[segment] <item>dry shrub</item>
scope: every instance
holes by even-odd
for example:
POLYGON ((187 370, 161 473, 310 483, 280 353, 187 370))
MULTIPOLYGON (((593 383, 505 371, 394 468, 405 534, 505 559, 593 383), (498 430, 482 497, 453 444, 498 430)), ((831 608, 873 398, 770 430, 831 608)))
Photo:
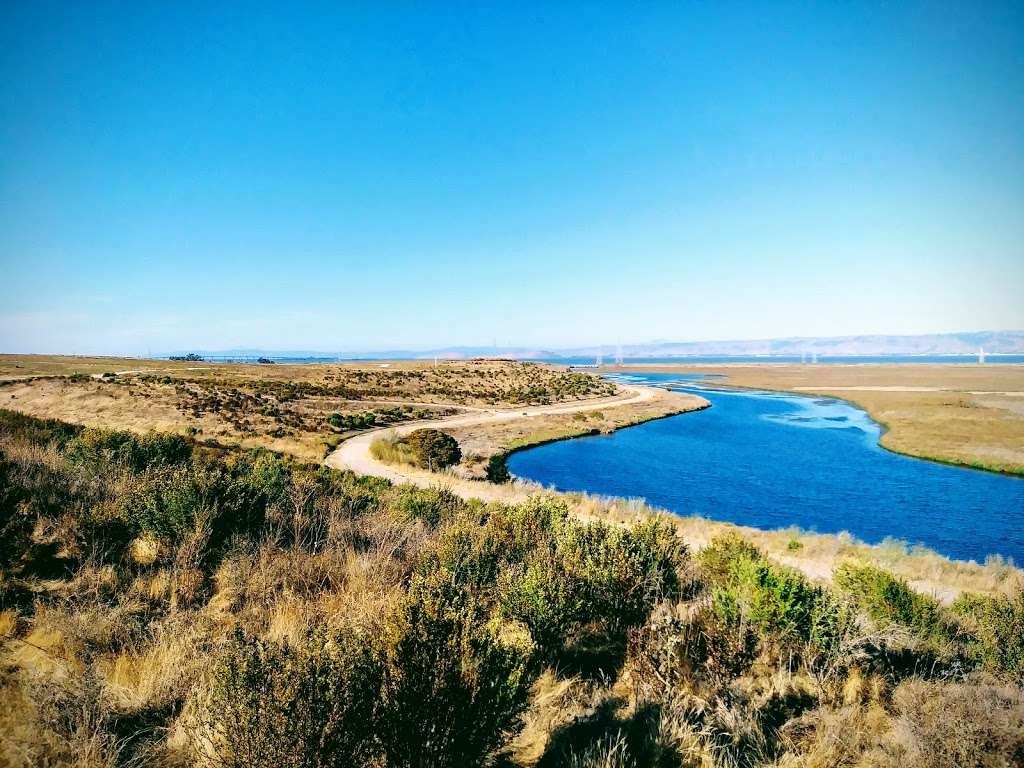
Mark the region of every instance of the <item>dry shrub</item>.
POLYGON ((979 679, 964 683, 938 683, 914 679, 903 682, 895 689, 888 707, 877 701, 860 702, 837 709, 821 708, 790 724, 787 730, 790 752, 781 765, 805 768, 841 768, 845 766, 870 768, 1009 768, 1024 764, 1024 694, 1017 688, 993 686, 979 679))
POLYGON ((135 538, 129 546, 128 553, 131 560, 138 565, 145 566, 149 566, 155 563, 164 553, 165 545, 158 539, 148 534, 143 536, 135 538))
POLYGON ((619 732, 614 734, 610 734, 587 746, 581 752, 571 754, 565 764, 567 768, 635 768, 637 764, 630 754, 627 741, 623 733, 619 732))
POLYGON ((271 607, 265 638, 279 644, 299 645, 308 634, 314 623, 312 605, 308 602, 285 598, 271 607))
POLYGON ((592 681, 579 676, 559 677, 553 670, 547 669, 536 681, 531 692, 529 706, 522 716, 523 729, 509 744, 509 751, 517 764, 531 765, 537 762, 550 747, 552 735, 572 724, 591 718, 611 695, 606 681, 592 681))
POLYGON ((15 635, 18 627, 18 613, 10 609, 0 610, 0 640, 6 639, 15 635))
POLYGON ((380 666, 366 638, 352 633, 336 637, 313 631, 299 644, 265 642, 236 630, 219 653, 210 673, 209 689, 200 705, 199 727, 193 733, 198 764, 232 768, 339 768, 365 765, 374 752, 374 715, 380 684, 380 666))
POLYGON ((59 766, 63 768, 111 768, 117 765, 124 743, 113 734, 111 713, 101 699, 101 683, 88 667, 83 674, 58 680, 23 674, 16 679, 12 676, 5 680, 0 698, 0 723, 3 727, 3 756, 6 764, 12 766, 59 766))
POLYGON ((210 627, 200 616, 179 614, 155 627, 151 641, 138 648, 126 650, 104 664, 106 686, 103 694, 120 711, 127 711, 168 707, 185 698, 200 676, 206 664, 205 653, 210 627))
POLYGON ((373 458, 383 463, 414 466, 418 463, 416 456, 412 449, 399 438, 395 432, 390 431, 372 441, 370 448, 370 453, 373 458))
POLYGON ((1003 768, 1024 763, 1024 695, 1016 688, 1004 688, 983 684, 939 684, 910 679, 898 686, 893 695, 893 705, 897 713, 891 730, 880 747, 869 754, 868 760, 889 768, 943 768, 947 766, 977 766, 981 768, 1003 768))
POLYGON ((74 638, 70 638, 59 628, 42 624, 33 627, 23 639, 15 640, 10 643, 6 661, 15 667, 54 677, 62 677, 81 669, 82 646, 74 638))
POLYGON ((882 704, 875 703, 866 705, 852 705, 836 709, 820 708, 787 725, 783 731, 782 736, 789 750, 778 762, 781 768, 866 768, 871 764, 863 762, 863 755, 876 744, 880 734, 885 733, 890 725, 890 715, 882 704))

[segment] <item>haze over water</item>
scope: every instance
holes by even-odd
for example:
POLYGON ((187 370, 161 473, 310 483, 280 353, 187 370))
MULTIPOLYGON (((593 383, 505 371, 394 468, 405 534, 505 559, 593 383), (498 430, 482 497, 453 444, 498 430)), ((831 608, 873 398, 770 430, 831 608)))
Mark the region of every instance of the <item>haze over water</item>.
POLYGON ((513 474, 562 490, 627 497, 644 497, 650 504, 684 515, 696 515, 766 529, 794 526, 823 533, 846 532, 873 544, 889 537, 925 545, 953 558, 980 560, 997 553, 1024 564, 1024 479, 939 464, 891 453, 878 445, 881 428, 859 409, 838 400, 771 393, 731 392, 705 387, 678 375, 653 373, 625 378, 695 391, 713 404, 709 409, 642 424, 607 435, 561 441, 513 454, 508 463, 513 474))

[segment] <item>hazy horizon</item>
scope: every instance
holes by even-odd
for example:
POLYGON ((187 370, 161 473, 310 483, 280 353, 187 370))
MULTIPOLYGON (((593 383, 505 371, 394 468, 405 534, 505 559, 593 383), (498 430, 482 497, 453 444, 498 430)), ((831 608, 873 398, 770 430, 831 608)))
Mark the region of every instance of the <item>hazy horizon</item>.
POLYGON ((707 340, 952 332, 975 328, 1024 328, 1024 5, 1018 3, 877 5, 628 4, 496 7, 418 4, 288 8, 54 2, 10 5, 0 39, 0 266, 4 275, 0 352, 144 354, 149 350, 423 348, 451 345, 561 347, 671 340, 707 340))
MULTIPOLYGON (((443 354, 483 357, 497 355, 530 359, 545 355, 564 358, 598 355, 613 357, 620 353, 629 358, 689 356, 760 356, 765 354, 786 357, 817 353, 832 357, 943 355, 973 356, 983 349, 988 355, 1024 356, 1024 330, 984 330, 920 335, 868 334, 828 337, 800 337, 695 340, 691 339, 657 339, 634 343, 603 342, 583 345, 503 345, 441 344, 418 346, 385 345, 377 347, 340 347, 332 349, 302 346, 279 348, 255 346, 225 347, 208 347, 188 346, 179 348, 149 349, 142 353, 116 353, 111 355, 82 351, 74 354, 154 358, 195 353, 214 358, 267 356, 280 358, 333 357, 357 359, 420 356, 443 354)), ((45 352, 0 350, 0 354, 70 354, 58 352, 45 352)))

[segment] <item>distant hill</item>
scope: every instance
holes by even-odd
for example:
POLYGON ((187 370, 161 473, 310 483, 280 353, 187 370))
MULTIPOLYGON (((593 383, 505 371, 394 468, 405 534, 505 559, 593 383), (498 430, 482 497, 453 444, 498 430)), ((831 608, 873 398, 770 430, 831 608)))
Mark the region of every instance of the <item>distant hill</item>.
MULTIPOLYGON (((738 341, 670 342, 622 346, 622 357, 661 357, 707 355, 801 355, 805 353, 841 356, 868 355, 974 355, 981 347, 989 354, 1024 354, 1024 331, 982 331, 957 333, 918 335, 870 335, 835 337, 800 337, 738 341)), ((568 352, 570 356, 608 355, 615 346, 581 348, 568 352)))
MULTIPOLYGON (((622 345, 621 354, 626 359, 723 355, 796 356, 813 353, 832 356, 937 355, 975 355, 981 347, 988 354, 1024 354, 1024 331, 979 331, 971 332, 918 335, 868 335, 833 337, 797 337, 770 339, 687 342, 660 341, 643 344, 622 345)), ((516 359, 559 359, 581 357, 611 356, 618 350, 615 344, 568 348, 453 346, 426 350, 392 349, 338 351, 238 349, 216 351, 182 350, 176 354, 195 352, 208 359, 228 358, 243 359, 269 358, 282 359, 428 359, 436 357, 447 359, 466 359, 482 357, 500 357, 516 359)))

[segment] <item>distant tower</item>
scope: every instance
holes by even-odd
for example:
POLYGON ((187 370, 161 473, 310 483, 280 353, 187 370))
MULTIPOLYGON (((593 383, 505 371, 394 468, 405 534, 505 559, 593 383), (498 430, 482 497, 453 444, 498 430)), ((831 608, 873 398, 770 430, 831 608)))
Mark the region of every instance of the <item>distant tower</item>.
POLYGON ((978 364, 983 366, 985 363, 985 355, 983 347, 979 347, 978 364))
POLYGON ((622 345, 618 343, 616 351, 615 360, 616 365, 621 366, 623 363, 623 356, 622 345))
POLYGON ((801 365, 807 364, 806 363, 806 351, 801 352, 801 365))
POLYGON ((603 354, 599 353, 596 358, 596 367, 601 367, 603 364, 603 354))
POLYGON ((812 355, 812 365, 816 365, 817 363, 817 352, 813 352, 812 355))

